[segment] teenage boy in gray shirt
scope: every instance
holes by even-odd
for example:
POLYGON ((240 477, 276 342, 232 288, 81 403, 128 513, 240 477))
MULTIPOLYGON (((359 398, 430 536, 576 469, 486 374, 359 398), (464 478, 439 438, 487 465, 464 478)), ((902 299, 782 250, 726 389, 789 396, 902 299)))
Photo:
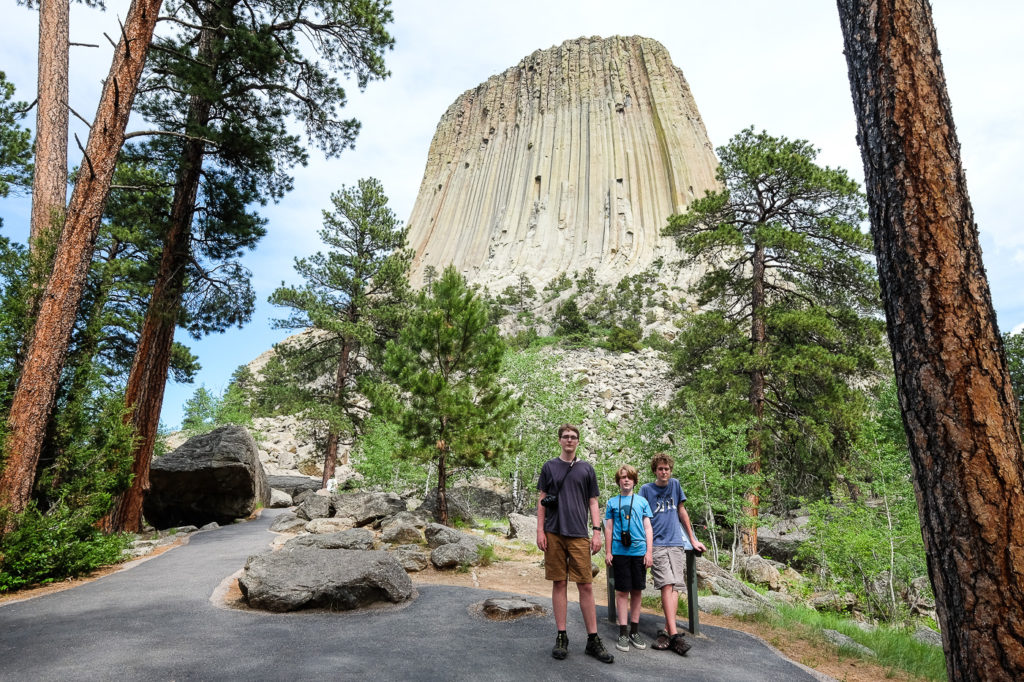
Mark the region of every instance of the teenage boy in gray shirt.
POLYGON ((596 609, 592 583, 591 556, 600 550, 603 529, 598 504, 598 488, 596 474, 591 464, 576 459, 580 431, 574 425, 564 424, 557 429, 561 454, 547 461, 543 466, 538 482, 539 498, 537 508, 538 527, 536 540, 538 548, 545 553, 545 577, 552 582, 552 603, 557 629, 556 642, 551 655, 560 660, 568 656, 567 619, 567 586, 570 579, 577 584, 581 611, 588 636, 585 653, 604 663, 613 663, 614 657, 606 651, 597 631, 596 609), (558 500, 555 506, 543 504, 550 496, 558 500))

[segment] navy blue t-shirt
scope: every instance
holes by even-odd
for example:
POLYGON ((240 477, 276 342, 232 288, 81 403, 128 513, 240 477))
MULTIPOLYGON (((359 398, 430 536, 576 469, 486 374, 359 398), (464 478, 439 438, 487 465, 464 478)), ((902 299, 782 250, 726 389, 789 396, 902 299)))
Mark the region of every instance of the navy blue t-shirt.
POLYGON ((538 482, 537 489, 548 494, 557 494, 559 502, 556 513, 545 507, 544 531, 568 537, 590 537, 592 521, 590 517, 590 498, 597 498, 599 494, 596 473, 589 463, 575 459, 572 464, 557 457, 547 461, 543 466, 538 482))

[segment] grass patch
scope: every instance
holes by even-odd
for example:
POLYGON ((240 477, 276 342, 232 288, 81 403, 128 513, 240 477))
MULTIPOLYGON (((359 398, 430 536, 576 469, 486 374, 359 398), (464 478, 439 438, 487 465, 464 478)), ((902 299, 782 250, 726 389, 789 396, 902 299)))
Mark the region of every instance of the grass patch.
MULTIPOLYGON (((749 616, 745 619, 768 623, 777 628, 792 632, 803 632, 816 640, 825 641, 821 631, 825 629, 836 630, 875 652, 876 658, 866 658, 887 667, 903 671, 920 678, 939 681, 947 680, 944 654, 941 648, 919 642, 913 638, 912 631, 905 628, 882 625, 870 631, 863 630, 850 620, 833 613, 819 612, 805 607, 780 605, 776 613, 764 612, 749 616)), ((845 655, 857 657, 856 653, 844 651, 845 655)))

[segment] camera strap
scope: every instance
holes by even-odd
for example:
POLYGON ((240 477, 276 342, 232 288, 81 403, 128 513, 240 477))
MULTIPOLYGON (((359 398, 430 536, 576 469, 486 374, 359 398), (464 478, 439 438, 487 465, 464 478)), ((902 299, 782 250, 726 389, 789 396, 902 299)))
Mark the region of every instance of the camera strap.
MULTIPOLYGON (((631 516, 632 508, 635 496, 635 492, 634 494, 630 495, 630 505, 627 513, 625 517, 626 520, 625 529, 629 531, 629 523, 631 516)), ((621 502, 622 494, 619 497, 619 506, 618 511, 621 521, 622 515, 622 506, 621 502)))
POLYGON ((574 456, 572 461, 570 462, 567 470, 559 482, 556 489, 555 495, 558 495, 560 492, 565 480, 571 471, 574 465, 577 460, 578 459, 574 456))

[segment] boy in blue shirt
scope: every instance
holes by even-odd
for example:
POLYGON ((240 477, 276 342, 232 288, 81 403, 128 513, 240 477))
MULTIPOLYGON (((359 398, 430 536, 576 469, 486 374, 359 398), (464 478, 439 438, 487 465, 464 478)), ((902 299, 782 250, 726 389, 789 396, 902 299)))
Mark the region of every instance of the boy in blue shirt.
POLYGON ((605 517, 606 562, 613 574, 619 633, 616 649, 627 652, 630 646, 642 650, 648 646, 638 631, 642 592, 645 586, 646 569, 652 565, 653 532, 651 523, 652 511, 647 499, 633 494, 639 475, 634 467, 625 464, 616 473, 616 481, 620 494, 607 502, 605 517), (627 603, 628 607, 629 625, 627 634, 627 603))
POLYGON ((706 551, 706 547, 696 539, 687 513, 683 505, 686 497, 678 480, 671 476, 674 465, 673 459, 667 453, 658 453, 652 458, 651 469, 656 477, 655 482, 645 484, 638 493, 649 502, 653 510, 652 524, 654 535, 654 546, 652 578, 655 587, 661 591, 666 628, 658 631, 658 636, 651 648, 664 650, 669 649, 684 656, 690 647, 681 633, 677 632, 676 621, 679 593, 685 586, 686 574, 685 550, 691 547, 700 552, 706 551))

